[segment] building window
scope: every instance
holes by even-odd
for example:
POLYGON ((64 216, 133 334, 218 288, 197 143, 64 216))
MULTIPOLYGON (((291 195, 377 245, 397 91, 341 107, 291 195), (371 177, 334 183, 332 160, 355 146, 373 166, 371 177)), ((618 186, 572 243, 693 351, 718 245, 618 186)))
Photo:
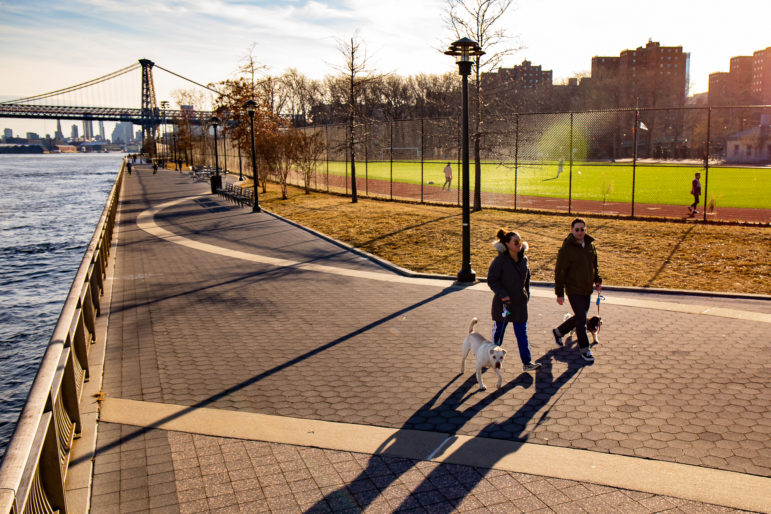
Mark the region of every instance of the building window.
POLYGON ((747 157, 750 157, 752 154, 752 145, 748 145, 747 148, 747 157))
POLYGON ((739 146, 737 143, 734 147, 734 154, 735 156, 738 155, 739 151, 739 146))

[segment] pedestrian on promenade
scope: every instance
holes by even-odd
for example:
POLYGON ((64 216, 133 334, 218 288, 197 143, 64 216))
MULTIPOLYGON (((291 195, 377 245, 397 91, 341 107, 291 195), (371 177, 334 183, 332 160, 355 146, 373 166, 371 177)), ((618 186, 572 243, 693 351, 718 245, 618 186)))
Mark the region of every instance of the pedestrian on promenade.
POLYGON ((447 191, 449 191, 451 186, 452 178, 452 171, 450 163, 448 162, 444 169, 445 181, 442 187, 443 191, 446 185, 447 187, 447 191))
POLYGON ((578 340, 579 351, 584 360, 594 363, 594 358, 590 350, 590 345, 586 331, 587 314, 591 304, 591 296, 593 288, 600 294, 602 281, 598 269, 598 260, 593 238, 586 233, 586 224, 583 219, 577 218, 571 223, 571 232, 564 241, 558 253, 555 271, 555 292, 558 304, 563 306, 565 291, 574 314, 557 328, 553 329, 553 335, 555 342, 558 346, 565 346, 561 338, 575 328, 578 340))
POLYGON ((153 162, 153 167, 152 165, 153 170, 153 174, 156 174, 158 169, 158 165, 157 162, 153 162))
POLYGON ((492 318, 494 322, 492 341, 497 345, 502 345, 507 323, 512 322, 520 356, 525 371, 531 371, 540 368, 541 364, 532 362, 527 332, 528 304, 530 293, 530 272, 527 258, 525 254, 529 245, 522 241, 518 233, 499 229, 496 235, 498 240, 493 243, 499 255, 490 263, 487 278, 488 285, 494 293, 492 304, 492 318))
POLYGON ((126 163, 128 164, 126 165, 128 174, 131 175, 132 169, 132 164, 130 161, 126 163))
POLYGON ((698 171, 692 181, 691 195, 694 197, 694 201, 689 207, 689 211, 691 216, 699 213, 697 209, 701 192, 701 188, 700 177, 701 175, 698 171))

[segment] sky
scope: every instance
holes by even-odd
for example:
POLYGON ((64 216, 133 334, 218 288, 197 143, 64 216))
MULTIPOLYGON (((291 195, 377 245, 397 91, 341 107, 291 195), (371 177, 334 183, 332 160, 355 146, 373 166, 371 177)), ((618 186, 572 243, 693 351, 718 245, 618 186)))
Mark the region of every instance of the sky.
MULTIPOLYGON (((344 61, 338 49, 339 41, 358 34, 372 71, 404 75, 457 71, 452 58, 441 53, 455 38, 445 22, 447 0, 9 0, 0 0, 0 101, 47 92, 84 82, 136 63, 139 58, 150 59, 159 66, 204 84, 233 77, 254 44, 253 57, 276 76, 293 67, 314 79, 337 73, 344 61)), ((771 0, 699 1, 653 0, 626 5, 615 0, 516 0, 498 24, 512 39, 505 45, 516 50, 501 63, 508 68, 526 60, 552 72, 555 83, 590 71, 592 56, 618 56, 621 51, 645 45, 650 39, 664 46, 682 46, 690 55, 690 94, 706 92, 709 73, 727 71, 732 56, 746 55, 771 46, 771 0)), ((56 122, 26 121, 0 118, 0 128, 13 128, 15 134, 29 130, 53 134, 56 122)), ((171 100, 170 89, 191 86, 155 68, 156 98, 171 100)), ((123 86, 139 99, 139 73, 134 71, 123 86)))

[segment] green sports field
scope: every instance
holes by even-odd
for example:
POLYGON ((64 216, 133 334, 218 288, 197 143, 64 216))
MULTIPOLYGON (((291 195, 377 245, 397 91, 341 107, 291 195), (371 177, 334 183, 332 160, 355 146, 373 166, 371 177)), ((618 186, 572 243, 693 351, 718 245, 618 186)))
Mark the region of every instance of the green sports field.
MULTIPOLYGON (((637 164, 635 175, 635 203, 686 205, 693 201, 690 192, 694 173, 701 172, 702 191, 706 191, 708 201, 713 199, 718 207, 771 208, 771 168, 727 167, 710 167, 708 181, 702 166, 689 166, 658 164, 637 164)), ((561 174, 557 178, 558 166, 556 162, 534 163, 518 163, 516 173, 513 164, 509 166, 485 162, 482 166, 482 191, 513 194, 516 175, 518 195, 564 198, 568 198, 570 185, 570 166, 565 163, 561 174)), ((608 163, 574 162, 572 170, 572 199, 617 202, 631 202, 632 194, 633 170, 631 163, 608 163)), ((399 182, 419 184, 421 180, 420 162, 393 162, 393 169, 388 161, 371 161, 366 164, 366 175, 371 179, 399 182)), ((423 183, 441 186, 444 181, 443 169, 447 161, 426 161, 423 165, 423 183)), ((329 174, 346 175, 346 162, 329 161, 329 174)), ((357 162, 357 176, 362 180, 365 176, 365 162, 357 162)), ((454 174, 453 187, 458 185, 458 162, 451 162, 454 174)), ((326 162, 320 162, 318 169, 322 174, 326 172, 326 162)), ((472 188, 474 168, 471 164, 472 188)))

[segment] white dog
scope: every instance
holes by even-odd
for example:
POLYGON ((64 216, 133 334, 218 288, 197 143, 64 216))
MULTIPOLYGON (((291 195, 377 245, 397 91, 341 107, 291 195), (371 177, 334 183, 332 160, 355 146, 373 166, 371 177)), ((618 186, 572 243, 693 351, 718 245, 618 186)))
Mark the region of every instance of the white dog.
POLYGON ((467 355, 471 350, 474 354, 476 359, 476 375, 479 386, 483 390, 487 390, 482 380, 482 367, 488 367, 493 368, 498 377, 497 386, 500 389, 502 385, 502 378, 501 371, 506 352, 506 350, 486 339, 478 333, 474 332, 474 328, 478 320, 475 316, 469 326, 469 333, 463 343, 461 373, 465 372, 465 363, 467 355))

